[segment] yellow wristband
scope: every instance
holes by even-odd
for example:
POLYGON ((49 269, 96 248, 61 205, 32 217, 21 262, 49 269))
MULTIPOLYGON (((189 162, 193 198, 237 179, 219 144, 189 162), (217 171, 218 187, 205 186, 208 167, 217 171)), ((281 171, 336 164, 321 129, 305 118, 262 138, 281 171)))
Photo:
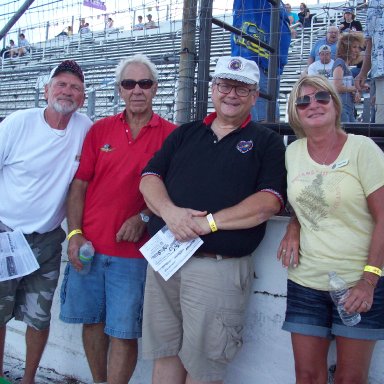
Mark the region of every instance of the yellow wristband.
POLYGON ((380 277, 381 277, 382 271, 380 268, 368 265, 367 264, 364 268, 364 272, 370 272, 379 276, 380 277))
POLYGON ((83 234, 82 230, 80 229, 75 229, 73 230, 69 233, 67 237, 67 241, 69 241, 74 235, 79 234, 83 234))
POLYGON ((206 217, 208 221, 210 228, 212 232, 216 232, 218 229, 212 214, 211 213, 206 216, 206 217))

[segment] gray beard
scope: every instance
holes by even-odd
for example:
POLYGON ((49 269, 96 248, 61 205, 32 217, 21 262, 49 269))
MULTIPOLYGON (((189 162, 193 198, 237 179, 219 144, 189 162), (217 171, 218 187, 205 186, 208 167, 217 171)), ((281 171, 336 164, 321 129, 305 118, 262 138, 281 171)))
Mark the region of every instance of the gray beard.
POLYGON ((55 101, 51 103, 51 105, 56 112, 63 114, 67 114, 75 112, 78 108, 78 105, 75 103, 73 101, 71 105, 64 105, 57 101, 55 101))

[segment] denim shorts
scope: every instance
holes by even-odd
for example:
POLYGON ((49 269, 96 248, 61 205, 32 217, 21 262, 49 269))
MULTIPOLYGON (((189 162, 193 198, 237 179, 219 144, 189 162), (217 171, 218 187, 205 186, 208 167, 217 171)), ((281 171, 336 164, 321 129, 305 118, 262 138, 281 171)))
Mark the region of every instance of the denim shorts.
POLYGON ((86 275, 80 275, 69 263, 66 268, 61 289, 61 306, 60 319, 68 323, 77 323, 88 324, 105 323, 104 332, 110 336, 123 339, 136 339, 142 336, 142 318, 144 291, 147 263, 146 259, 115 257, 96 253, 92 263, 90 272, 86 275))
POLYGON ((356 325, 351 327, 343 325, 336 308, 328 292, 309 288, 300 285, 288 279, 287 285, 287 305, 285 321, 282 328, 287 331, 310 336, 317 336, 331 339, 334 335, 356 339, 375 340, 384 340, 384 277, 381 277, 375 290, 373 305, 369 311, 361 313, 361 321, 356 325))

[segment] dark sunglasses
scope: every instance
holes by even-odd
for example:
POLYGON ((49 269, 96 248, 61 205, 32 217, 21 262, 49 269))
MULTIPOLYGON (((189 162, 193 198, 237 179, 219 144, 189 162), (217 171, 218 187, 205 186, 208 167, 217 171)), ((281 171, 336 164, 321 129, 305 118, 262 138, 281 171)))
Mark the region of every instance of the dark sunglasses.
POLYGON ((149 89, 153 86, 154 82, 153 80, 149 79, 144 79, 137 81, 130 79, 123 79, 120 84, 123 88, 127 90, 131 90, 135 88, 136 86, 137 83, 141 89, 149 89))
POLYGON ((313 99, 320 104, 325 105, 326 105, 330 102, 331 98, 331 96, 329 92, 325 91, 319 91, 312 95, 305 95, 297 98, 295 104, 297 108, 303 110, 307 108, 311 103, 313 99))

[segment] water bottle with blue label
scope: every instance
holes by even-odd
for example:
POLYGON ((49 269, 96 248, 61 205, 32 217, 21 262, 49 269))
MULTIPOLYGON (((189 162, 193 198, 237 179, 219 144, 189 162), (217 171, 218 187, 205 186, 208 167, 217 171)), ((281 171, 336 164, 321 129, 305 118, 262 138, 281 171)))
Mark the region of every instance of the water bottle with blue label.
POLYGON ((93 259, 95 251, 94 247, 90 241, 87 241, 80 247, 79 252, 79 258, 83 266, 81 270, 78 271, 79 274, 85 275, 89 273, 93 259))

